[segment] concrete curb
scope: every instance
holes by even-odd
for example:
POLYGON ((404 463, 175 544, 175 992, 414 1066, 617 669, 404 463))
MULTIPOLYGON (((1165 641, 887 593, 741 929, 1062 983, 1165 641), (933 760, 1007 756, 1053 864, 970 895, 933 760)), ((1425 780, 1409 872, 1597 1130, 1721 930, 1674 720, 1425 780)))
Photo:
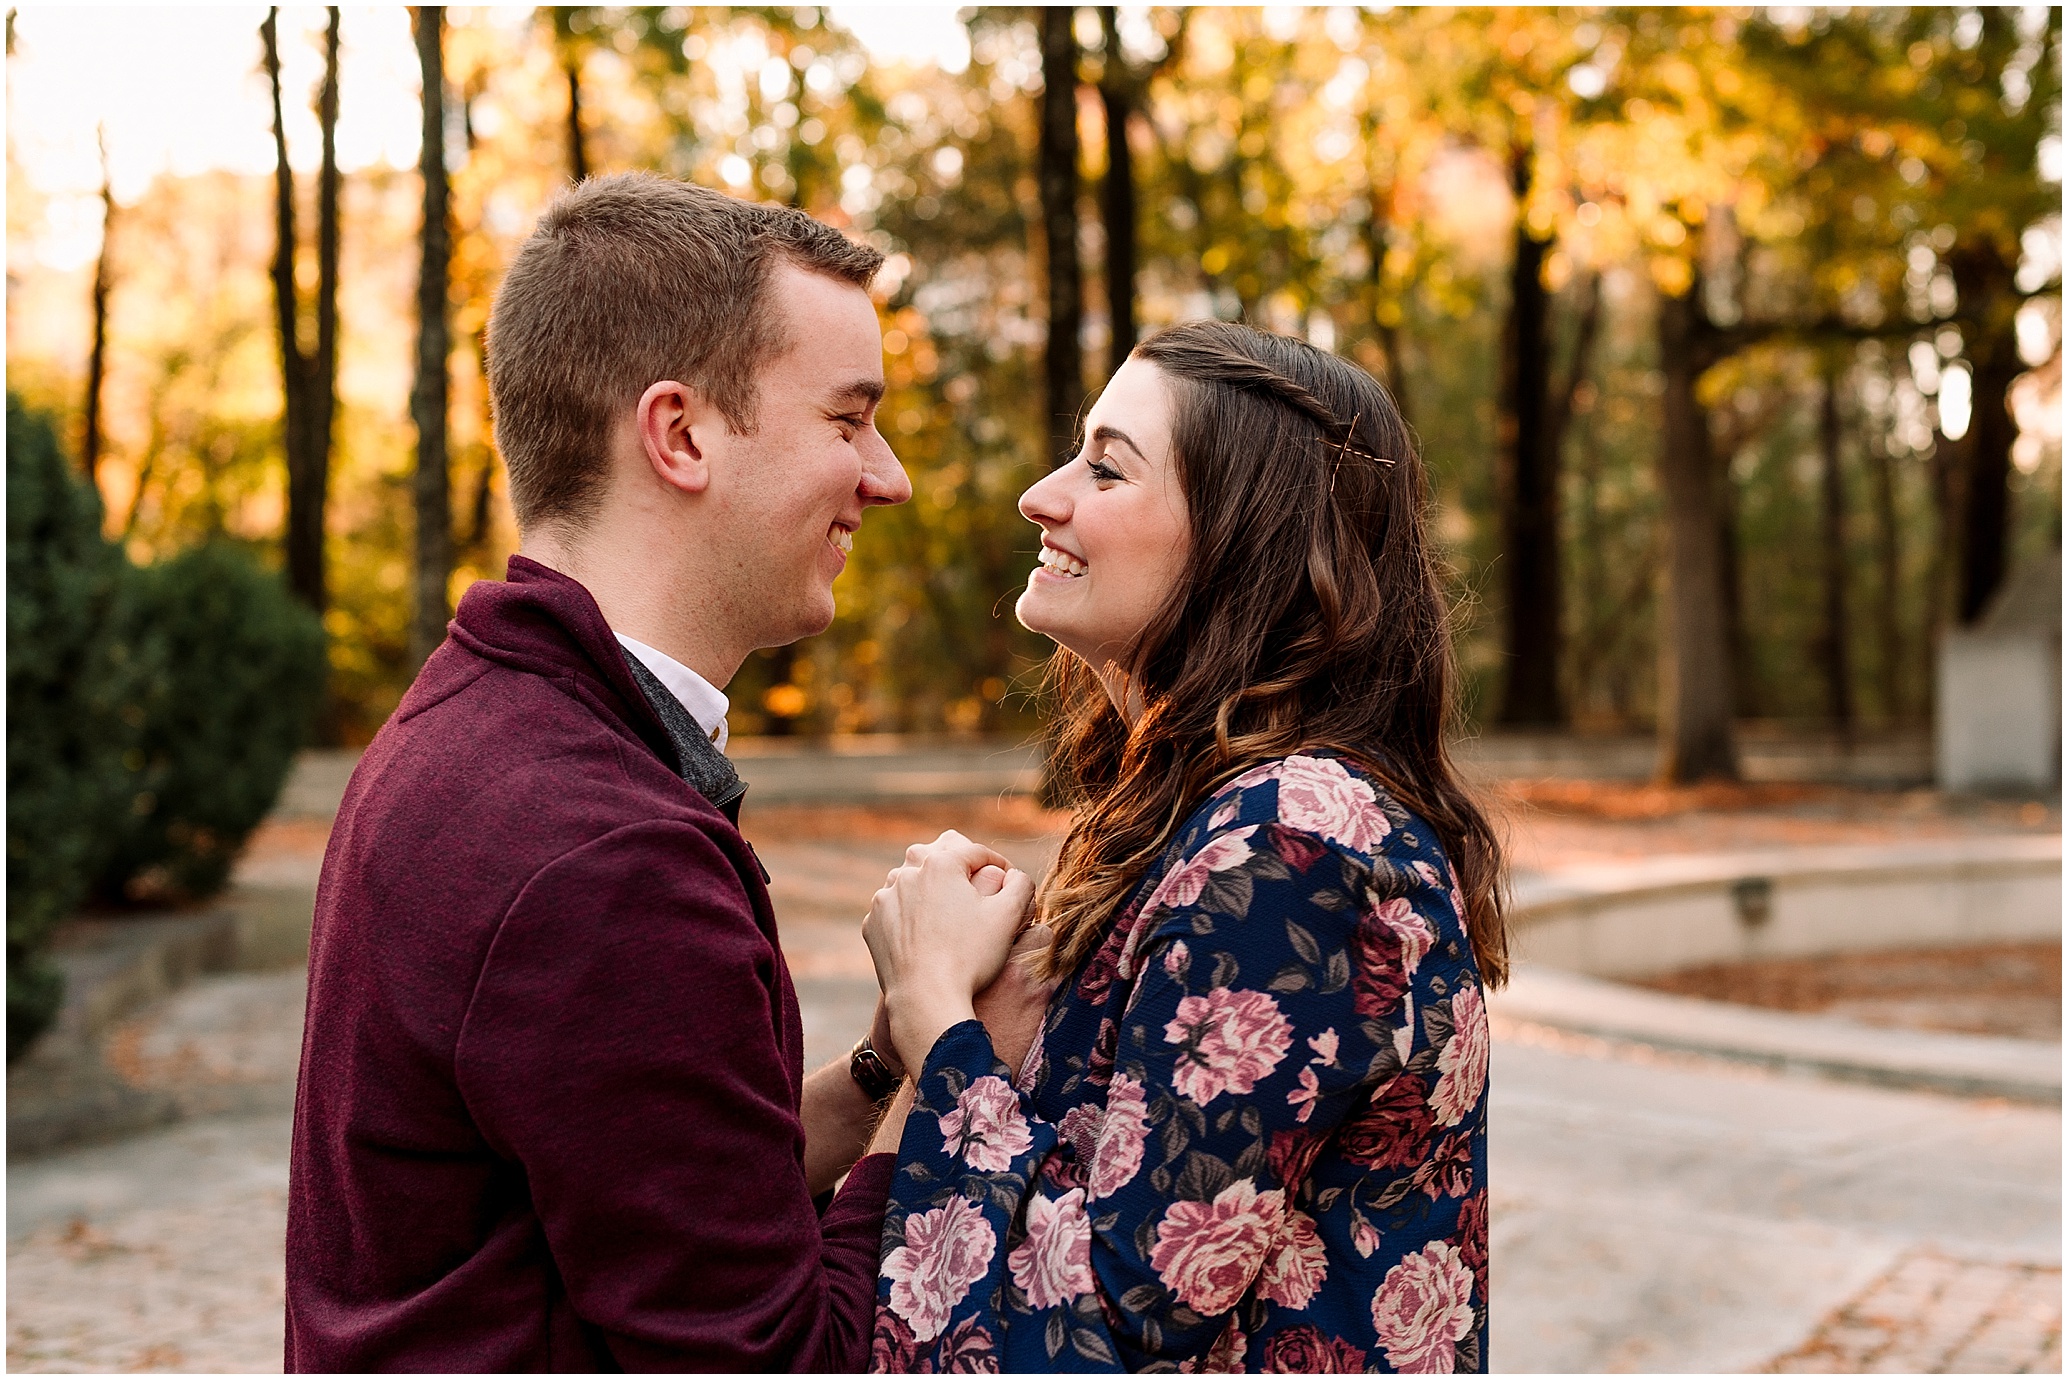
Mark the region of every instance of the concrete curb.
POLYGON ((52 956, 66 977, 66 998, 51 1029, 7 1071, 7 1155, 12 1158, 134 1133, 200 1113, 278 1110, 276 1094, 229 1091, 202 1103, 174 1092, 134 1087, 105 1063, 106 1036, 127 1017, 206 974, 290 967, 306 961, 314 887, 240 883, 208 907, 191 912, 73 920, 61 930, 52 956))
POLYGON ((1543 1025, 1570 1032, 1716 1056, 1777 1069, 1795 1070, 1850 1081, 1971 1096, 1990 1096, 2057 1106, 2062 1102, 2061 1046, 2057 1043, 1879 1028, 1841 1019, 1761 1009, 1647 991, 1608 980, 1529 965, 1518 965, 1507 987, 1490 997, 1489 1010, 1497 1018, 1543 1025))

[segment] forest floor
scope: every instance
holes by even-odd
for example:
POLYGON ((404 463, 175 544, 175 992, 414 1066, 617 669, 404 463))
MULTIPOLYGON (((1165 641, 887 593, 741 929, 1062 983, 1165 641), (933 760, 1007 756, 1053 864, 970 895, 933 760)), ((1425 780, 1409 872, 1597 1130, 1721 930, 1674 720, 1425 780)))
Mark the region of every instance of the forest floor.
MULTIPOLYGON (((1498 1370, 2058 1370, 2060 1366, 2060 1115, 2058 1109, 1839 1085, 1531 1029, 1496 1036, 1491 1140, 1495 1273, 1492 1361, 1498 1370)), ((7 1366, 24 1371, 247 1371, 279 1368, 288 1117, 271 1113, 191 1121, 125 1140, 9 1163, 7 1366)), ((1503 786, 1499 810, 1515 866, 1532 871, 1673 853, 2059 830, 2055 806, 1828 787, 1756 786, 1670 791, 1630 784, 1541 782, 1503 786)), ((808 1059, 835 1057, 866 1022, 875 984, 857 927, 870 895, 907 844, 953 826, 1035 869, 1051 859, 1065 817, 1013 796, 884 805, 749 804, 742 823, 764 858, 805 1012, 808 1059)), ((208 976, 127 1020, 108 1036, 108 1062, 141 1085, 262 1084, 289 1098, 298 1055, 304 974, 286 971, 208 976)), ((326 829, 309 815, 270 822, 255 839, 243 871, 272 880, 315 873, 326 829)), ((1739 974, 1741 987, 1801 992, 1812 978, 1739 974)), ((2052 1030, 2059 1032, 2057 965, 2052 1030)))

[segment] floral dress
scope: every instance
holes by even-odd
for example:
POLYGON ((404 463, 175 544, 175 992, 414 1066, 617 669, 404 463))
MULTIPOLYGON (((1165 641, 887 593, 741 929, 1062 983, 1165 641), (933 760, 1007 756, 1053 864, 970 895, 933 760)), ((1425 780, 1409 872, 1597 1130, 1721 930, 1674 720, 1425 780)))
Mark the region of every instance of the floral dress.
POLYGON ((885 1221, 872 1370, 895 1372, 1122 1370, 1483 1372, 1487 1364, 1486 1092, 1489 1030, 1456 880, 1429 827, 1346 760, 1320 754, 1285 758, 1243 774, 1200 806, 1118 916, 1108 938, 1052 1003, 1042 1035, 1018 1076, 997 1060, 982 1024, 968 1021, 942 1034, 922 1069, 885 1221))

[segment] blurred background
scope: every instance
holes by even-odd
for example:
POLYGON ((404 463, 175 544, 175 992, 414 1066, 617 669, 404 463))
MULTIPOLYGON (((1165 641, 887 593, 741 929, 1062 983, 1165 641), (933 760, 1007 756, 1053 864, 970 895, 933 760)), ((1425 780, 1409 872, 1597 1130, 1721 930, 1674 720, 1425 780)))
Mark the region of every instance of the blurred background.
POLYGON ((491 436, 480 342, 497 278, 555 192, 585 175, 644 168, 803 208, 884 250, 885 432, 914 479, 913 502, 870 515, 823 636, 753 657, 729 689, 752 834, 770 862, 816 1055, 844 1049, 872 994, 852 922, 904 842, 947 826, 984 831, 1040 867, 1068 819, 1040 804, 1041 642, 1008 616, 1037 548, 1013 501, 1068 446, 1074 418, 1142 333, 1183 318, 1243 319, 1341 353, 1385 381, 1421 440, 1452 585, 1468 713, 1459 751, 1510 829, 1526 970, 1497 1026, 1497 1366, 1504 1369, 2059 1368, 2060 10, 2053 8, 1502 9, 1097 7, 43 8, 8 11, 9 1366, 16 1369, 246 1369, 278 1364, 278 1210, 312 885, 337 793, 474 579, 498 579, 517 541, 491 436), (1657 1192, 1633 1218, 1594 1201, 1615 1158, 1657 1192), (1901 1167, 1882 1152, 1900 1134, 1939 1148, 1901 1167))

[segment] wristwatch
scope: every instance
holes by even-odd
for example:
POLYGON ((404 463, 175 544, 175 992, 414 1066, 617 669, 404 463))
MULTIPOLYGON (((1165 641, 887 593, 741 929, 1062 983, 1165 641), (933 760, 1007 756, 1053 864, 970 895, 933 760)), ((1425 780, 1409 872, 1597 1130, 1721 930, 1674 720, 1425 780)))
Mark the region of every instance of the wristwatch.
POLYGON ((868 1035, 864 1034, 852 1047, 849 1064, 850 1076, 872 1102, 882 1103, 896 1093, 903 1076, 894 1072, 873 1046, 868 1035))

